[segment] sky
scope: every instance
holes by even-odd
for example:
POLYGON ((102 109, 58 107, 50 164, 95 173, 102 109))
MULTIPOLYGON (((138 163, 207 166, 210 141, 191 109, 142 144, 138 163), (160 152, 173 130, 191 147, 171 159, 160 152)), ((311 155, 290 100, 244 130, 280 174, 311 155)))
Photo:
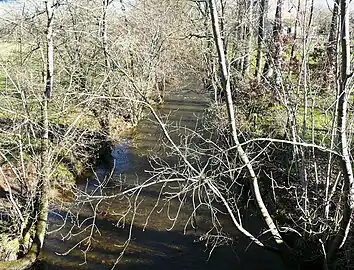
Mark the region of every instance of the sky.
MULTIPOLYGON (((315 20, 317 16, 318 17, 323 16, 323 14, 327 14, 329 17, 333 8, 334 1, 332 0, 314 0, 314 12, 315 20)), ((283 16, 284 19, 295 19, 296 17, 296 12, 298 0, 282 0, 284 1, 283 16)), ((269 0, 269 12, 268 14, 269 18, 274 18, 275 14, 276 2, 276 0, 269 0)), ((350 12, 354 12, 354 1, 349 0, 349 10, 350 12)), ((312 0, 305 0, 300 0, 303 5, 306 1, 307 1, 307 6, 310 7, 311 3, 312 0)))
MULTIPOLYGON (((314 0, 315 12, 318 11, 328 11, 333 9, 334 0, 314 0)), ((298 1, 299 0, 284 0, 284 15, 286 18, 287 14, 287 9, 291 13, 295 14, 298 1)), ((277 0, 269 0, 270 12, 270 14, 275 13, 276 1, 277 0)), ((349 7, 350 10, 354 10, 354 1, 348 1, 350 2, 349 7)), ((304 2, 307 1, 307 5, 310 6, 312 0, 301 0, 302 3, 306 3, 304 2)))
MULTIPOLYGON (((284 0, 284 7, 283 16, 284 18, 288 18, 295 17, 296 7, 298 0, 284 0)), ((24 1, 28 3, 33 2, 35 1, 31 0, 22 0, 18 1, 14 0, 0 0, 0 17, 5 15, 8 12, 9 8, 13 8, 14 3, 24 1)), ((315 11, 324 10, 324 11, 328 11, 333 8, 333 0, 314 0, 314 3, 316 7, 315 11)), ((270 18, 274 17, 276 4, 276 0, 269 0, 269 16, 270 18)), ((304 2, 307 1, 307 4, 310 5, 312 0, 301 0, 302 3, 306 3, 304 2)), ((354 10, 354 4, 350 4, 351 8, 349 9, 354 10)))
MULTIPOLYGON (((26 3, 26 9, 32 8, 32 10, 34 6, 43 6, 44 0, 0 0, 0 20, 2 17, 6 17, 6 13, 7 14, 13 10, 21 8, 22 10, 22 3, 26 3)), ((113 6, 117 9, 121 10, 120 0, 115 0, 113 4, 110 5, 113 6)), ((127 0, 123 0, 123 3, 129 1, 127 0)))

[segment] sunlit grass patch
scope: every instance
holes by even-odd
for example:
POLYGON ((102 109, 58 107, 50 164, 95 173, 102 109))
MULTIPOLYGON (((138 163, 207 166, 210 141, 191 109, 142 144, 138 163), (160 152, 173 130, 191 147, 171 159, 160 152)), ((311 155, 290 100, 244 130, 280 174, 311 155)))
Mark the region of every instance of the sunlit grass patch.
POLYGON ((6 74, 4 68, 5 65, 6 67, 6 62, 8 62, 11 57, 12 53, 13 54, 17 47, 17 44, 13 42, 1 42, 0 40, 0 90, 1 90, 5 89, 7 85, 6 74))
POLYGON ((6 59, 11 56, 11 55, 17 48, 17 44, 14 42, 0 42, 0 58, 6 59))

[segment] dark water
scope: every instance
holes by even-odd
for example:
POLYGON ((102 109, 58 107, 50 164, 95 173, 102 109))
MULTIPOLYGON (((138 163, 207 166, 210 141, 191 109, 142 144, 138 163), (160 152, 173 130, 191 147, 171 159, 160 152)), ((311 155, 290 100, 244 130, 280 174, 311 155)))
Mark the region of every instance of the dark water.
MULTIPOLYGON (((132 215, 128 214, 124 220, 122 216, 129 205, 128 201, 115 198, 98 202, 80 204, 78 200, 62 210, 57 206, 53 206, 50 215, 50 233, 47 237, 41 259, 41 269, 111 269, 122 251, 122 246, 127 238, 131 229, 132 233, 131 241, 122 258, 115 269, 207 269, 267 269, 271 270, 282 269, 279 259, 274 255, 252 245, 246 252, 248 241, 238 234, 227 217, 220 217, 226 229, 229 234, 234 236, 234 242, 224 247, 215 249, 209 258, 210 252, 203 241, 198 241, 200 234, 209 228, 209 216, 201 214, 198 218, 199 229, 195 230, 189 226, 185 227, 186 221, 190 215, 192 209, 188 205, 183 209, 175 226, 171 229, 173 223, 168 217, 166 208, 162 201, 151 214, 148 223, 146 218, 156 203, 159 193, 159 188, 151 188, 142 192, 138 202, 134 224, 130 227, 132 215), (92 232, 92 239, 78 243, 92 232), (92 218, 92 208, 96 208, 98 215, 92 218), (73 216, 67 215, 67 208, 72 210, 73 216), (67 219, 64 226, 59 231, 59 226, 64 223, 65 216, 67 219), (120 217, 122 222, 116 223, 120 217), (80 234, 76 233, 85 230, 80 234)), ((81 184, 79 188, 88 192, 113 194, 118 192, 118 187, 114 187, 115 181, 122 180, 128 185, 138 182, 142 182, 150 176, 145 170, 150 170, 148 155, 157 153, 164 154, 162 148, 161 131, 151 118, 147 117, 139 126, 135 135, 124 140, 113 149, 111 154, 116 166, 107 188, 102 190, 96 187, 107 180, 107 170, 103 168, 97 168, 97 179, 81 184)), ((160 110, 166 121, 191 128, 195 127, 207 105, 207 94, 202 92, 187 90, 180 90, 173 93, 170 98, 160 110)), ((260 229, 259 220, 251 216, 246 222, 251 227, 251 231, 257 235, 260 229)), ((172 203, 169 208, 172 213, 177 213, 178 203, 172 203)), ((174 139, 179 139, 176 132, 174 139)))

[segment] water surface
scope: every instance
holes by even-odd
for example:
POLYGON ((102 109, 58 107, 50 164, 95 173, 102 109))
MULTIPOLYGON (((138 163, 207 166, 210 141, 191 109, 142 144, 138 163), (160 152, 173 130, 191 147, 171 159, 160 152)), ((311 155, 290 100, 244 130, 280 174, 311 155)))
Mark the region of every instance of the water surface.
MULTIPOLYGON (((138 202, 139 206, 136 212, 134 225, 132 227, 132 239, 123 257, 115 269, 168 269, 172 270, 191 269, 238 269, 273 270, 282 269, 279 259, 275 256, 252 245, 245 253, 248 241, 238 234, 227 217, 221 217, 227 233, 234 236, 234 242, 224 247, 215 249, 210 257, 210 251, 203 241, 198 241, 200 234, 210 227, 209 216, 205 213, 198 216, 198 230, 194 229, 190 226, 185 229, 185 223, 192 211, 192 206, 186 205, 183 209, 175 226, 171 228, 173 221, 169 219, 162 201, 151 214, 160 190, 156 187, 142 191, 138 202), (146 226, 147 217, 150 213, 149 221, 146 226)), ((110 200, 100 202, 98 209, 100 214, 95 217, 95 223, 99 232, 97 234, 96 228, 88 225, 93 223, 92 212, 89 204, 76 204, 73 208, 74 213, 80 209, 80 214, 76 217, 81 221, 74 228, 69 217, 65 226, 60 230, 47 236, 44 249, 41 256, 44 267, 48 269, 110 269, 122 251, 122 245, 129 235, 131 215, 117 222, 129 205, 127 201, 115 198, 110 200), (95 232, 86 254, 82 252, 86 247, 87 241, 75 246, 78 242, 92 231, 95 232), (85 233, 72 237, 68 240, 63 241, 70 232, 72 236, 79 231, 78 226, 82 229, 86 228, 85 233), (58 255, 66 252, 71 249, 67 255, 58 255)), ((114 187, 115 179, 124 179, 127 186, 137 182, 141 183, 150 176, 146 171, 151 170, 148 158, 149 154, 157 154, 164 155, 161 130, 150 115, 139 124, 135 135, 124 140, 113 149, 111 154, 116 166, 107 189, 103 191, 109 194, 118 193, 118 187, 114 187)), ((164 120, 175 125, 186 126, 192 129, 196 127, 201 119, 203 111, 207 106, 209 94, 202 91, 196 91, 194 87, 174 91, 160 110, 164 120)), ((106 179, 108 169, 100 167, 96 170, 97 180, 93 179, 88 182, 86 188, 90 192, 106 179)), ((62 222, 62 218, 55 213, 57 207, 53 207, 53 211, 50 215, 50 231, 58 227, 62 222)), ((250 217, 244 221, 251 227, 251 232, 258 234, 260 228, 259 219, 250 217)), ((170 213, 176 213, 179 203, 170 204, 170 213)), ((179 140, 178 131, 172 136, 175 140, 179 140)), ((80 188, 85 190, 85 183, 81 183, 80 188)), ((61 215, 65 216, 65 211, 60 211, 61 215)))

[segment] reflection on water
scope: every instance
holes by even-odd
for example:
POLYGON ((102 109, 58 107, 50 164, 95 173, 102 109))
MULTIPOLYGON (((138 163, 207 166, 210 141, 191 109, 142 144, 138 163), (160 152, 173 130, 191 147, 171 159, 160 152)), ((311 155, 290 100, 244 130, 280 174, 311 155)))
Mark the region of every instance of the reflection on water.
POLYGON ((114 145, 111 151, 111 155, 113 162, 114 166, 115 174, 119 175, 124 172, 128 170, 129 166, 129 140, 128 138, 124 138, 122 142, 118 145, 114 145))
MULTIPOLYGON (((236 269, 273 270, 282 269, 276 257, 253 246, 245 253, 249 242, 238 235, 228 219, 224 217, 225 230, 236 239, 233 244, 215 250, 209 260, 209 252, 203 242, 196 241, 200 233, 210 228, 210 216, 202 214, 198 217, 198 232, 191 228, 187 229, 187 235, 184 235, 184 225, 192 210, 191 206, 185 205, 179 215, 178 221, 172 229, 173 221, 167 217, 167 211, 163 201, 157 202, 159 188, 144 189, 139 199, 134 222, 132 228, 132 240, 123 258, 116 268, 133 270, 166 268, 170 270, 193 269, 214 269, 223 270, 236 269), (150 213, 149 221, 146 226, 147 217, 150 213), (157 203, 156 211, 151 211, 157 203)), ((74 269, 111 269, 122 249, 122 245, 129 234, 131 215, 125 215, 127 208, 132 206, 130 202, 117 198, 113 198, 108 201, 82 204, 79 200, 72 203, 72 216, 67 211, 54 209, 50 214, 50 231, 57 229, 64 224, 63 228, 47 236, 44 249, 41 256, 43 269, 63 270, 74 269), (91 239, 86 238, 90 233, 94 233, 91 239), (97 212, 98 216, 93 216, 93 208, 97 212), (82 252, 89 245, 87 254, 82 252), (64 254, 71 249, 67 255, 63 256, 57 254, 64 254), (84 234, 77 234, 82 230, 84 234)), ((111 155, 115 165, 114 177, 125 178, 127 184, 144 181, 150 176, 146 172, 150 167, 148 160, 148 153, 155 154, 162 150, 161 131, 150 117, 141 122, 133 139, 128 138, 112 148, 111 155)), ((189 91, 180 91, 173 94, 160 111, 165 115, 164 120, 173 123, 194 128, 203 110, 207 106, 206 94, 189 91)), ((108 182, 109 174, 106 168, 101 167, 96 170, 97 178, 81 185, 79 189, 98 194, 110 194, 118 192, 119 187, 114 187, 115 181, 108 182), (101 189, 103 184, 107 184, 107 188, 101 189)), ((177 213, 179 204, 176 200, 169 207, 169 213, 177 213)), ((249 220, 251 226, 254 220, 249 220)))

